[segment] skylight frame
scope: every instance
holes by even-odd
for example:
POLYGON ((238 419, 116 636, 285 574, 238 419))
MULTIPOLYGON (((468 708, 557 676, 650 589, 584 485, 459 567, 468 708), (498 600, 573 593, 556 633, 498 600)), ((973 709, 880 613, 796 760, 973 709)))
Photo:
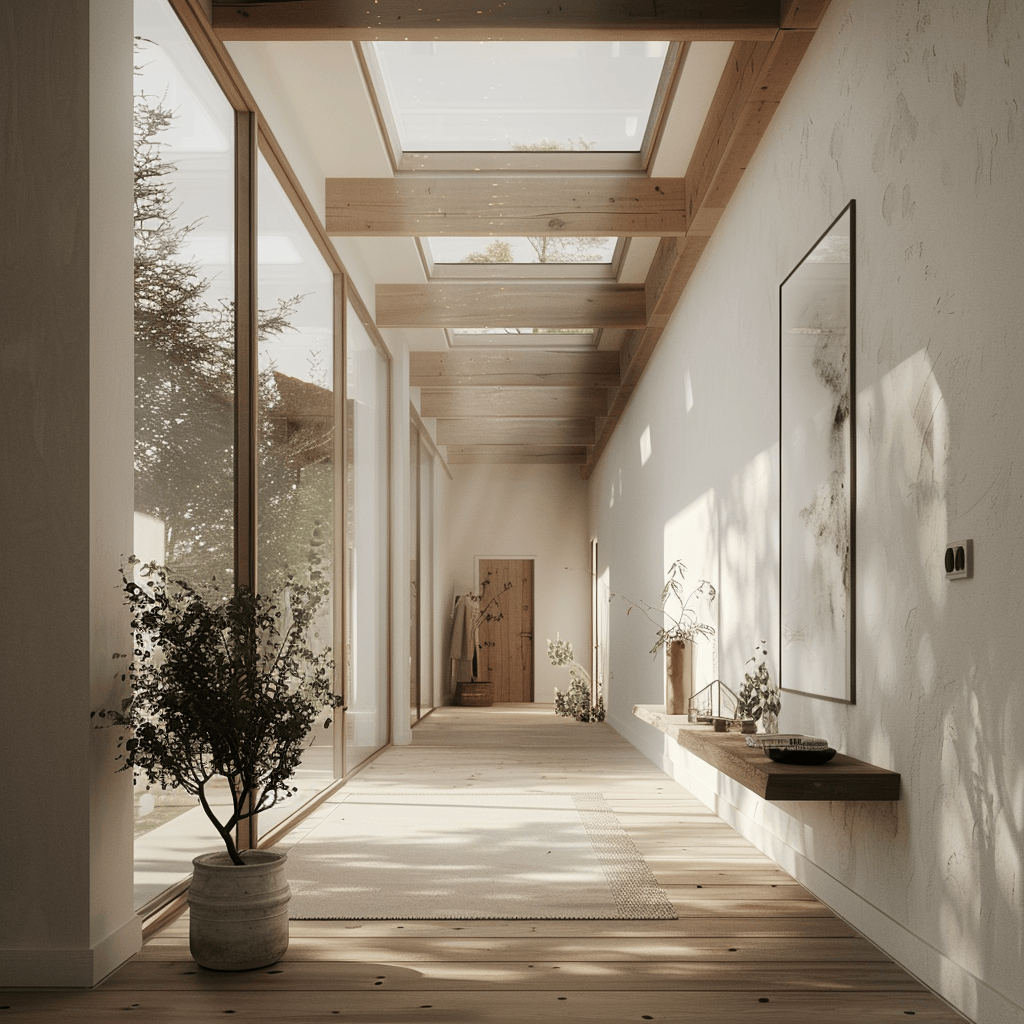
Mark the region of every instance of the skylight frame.
MULTIPOLYGON (((629 247, 630 238, 618 237, 610 263, 523 263, 511 264, 435 263, 423 238, 417 237, 415 241, 427 278, 431 280, 588 280, 616 280, 629 247)), ((481 248, 491 239, 485 236, 480 238, 481 248)))
POLYGON ((488 350, 502 349, 585 352, 598 351, 603 328, 595 328, 585 331, 563 332, 539 330, 535 333, 525 330, 523 334, 501 331, 457 331, 451 328, 443 328, 448 349, 453 350, 465 349, 488 350))
POLYGON ((397 123, 390 108, 383 75, 372 46, 355 41, 356 55, 362 69, 386 151, 394 173, 480 171, 518 173, 629 173, 646 172, 655 150, 660 126, 664 119, 674 83, 681 69, 687 44, 668 40, 668 46, 639 151, 532 151, 526 152, 482 151, 476 152, 404 151, 400 144, 397 123))

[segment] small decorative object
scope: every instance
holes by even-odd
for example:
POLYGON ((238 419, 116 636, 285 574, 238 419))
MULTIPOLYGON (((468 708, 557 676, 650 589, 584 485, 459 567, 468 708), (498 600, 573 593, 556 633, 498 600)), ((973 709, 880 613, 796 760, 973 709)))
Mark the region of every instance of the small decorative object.
POLYGON ((746 740, 748 746, 761 749, 773 748, 815 750, 825 750, 829 745, 825 738, 807 736, 800 734, 783 734, 777 733, 753 735, 746 740))
POLYGON ((575 660, 572 646, 569 641, 562 641, 558 633, 555 641, 547 641, 548 658, 553 666, 568 667, 570 676, 570 686, 564 693, 555 687, 555 714, 562 716, 571 717, 580 722, 602 722, 605 717, 605 710, 600 690, 595 694, 589 673, 575 660))
POLYGON ((315 653, 311 633, 315 614, 326 593, 324 585, 291 583, 283 592, 260 595, 242 587, 222 597, 214 584, 209 598, 164 567, 151 563, 140 568, 141 584, 122 570, 123 588, 131 614, 134 652, 122 677, 132 688, 120 711, 105 710, 93 713, 123 731, 118 742, 122 770, 139 771, 152 785, 173 786, 196 797, 223 841, 226 850, 194 859, 195 909, 190 918, 190 942, 196 962, 216 970, 248 970, 278 961, 288 945, 287 884, 283 872, 284 854, 269 850, 239 849, 233 830, 248 825, 251 846, 254 818, 297 790, 289 784, 299 764, 309 730, 325 709, 339 707, 342 699, 333 693, 330 649, 315 653), (217 776, 227 779, 232 798, 231 813, 222 822, 210 807, 207 788, 217 776))
POLYGON ((748 659, 747 665, 756 664, 753 675, 749 672, 745 672, 745 681, 740 691, 736 713, 738 718, 760 721, 764 733, 778 733, 778 716, 781 706, 781 694, 779 688, 772 683, 766 665, 767 652, 766 641, 761 641, 755 650, 755 655, 748 659))
POLYGON ((708 723, 717 717, 734 718, 737 699, 736 694, 720 680, 716 679, 691 697, 688 706, 688 719, 690 723, 708 723))
POLYGON ((824 738, 807 736, 800 734, 776 734, 749 735, 745 743, 752 748, 761 749, 771 760, 781 763, 812 765, 826 763, 834 757, 836 752, 824 738))

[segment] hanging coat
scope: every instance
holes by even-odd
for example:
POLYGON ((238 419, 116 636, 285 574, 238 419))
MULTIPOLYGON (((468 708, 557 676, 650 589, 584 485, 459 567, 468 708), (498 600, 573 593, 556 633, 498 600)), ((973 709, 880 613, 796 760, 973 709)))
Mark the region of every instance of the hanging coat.
POLYGON ((471 679, 473 675, 472 663, 476 652, 476 632, 478 613, 478 603, 468 595, 461 595, 456 599, 450 642, 450 658, 453 663, 453 673, 456 681, 465 681, 471 679))

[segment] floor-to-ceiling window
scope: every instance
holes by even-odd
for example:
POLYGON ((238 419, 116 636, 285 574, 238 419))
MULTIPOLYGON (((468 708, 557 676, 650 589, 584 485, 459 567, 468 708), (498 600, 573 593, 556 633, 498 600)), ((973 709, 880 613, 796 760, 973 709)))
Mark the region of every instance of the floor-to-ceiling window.
MULTIPOLYGON (((235 186, 234 111, 168 5, 162 0, 136 0, 135 155, 135 553, 141 560, 166 564, 201 589, 233 586, 235 550, 234 509, 235 352, 233 218, 235 186)), ((136 902, 141 905, 188 872, 190 857, 210 845, 209 826, 194 797, 176 790, 147 789, 140 781, 136 791, 136 902), (173 845, 165 838, 173 826, 173 845)))
MULTIPOLYGON (((320 601, 310 644, 315 651, 330 648, 339 657, 334 633, 336 564, 334 539, 336 414, 336 362, 334 356, 335 278, 262 154, 258 158, 258 412, 257 588, 263 593, 296 584, 312 589, 320 601)), ((288 813, 301 799, 328 784, 335 776, 333 733, 333 712, 326 710, 313 730, 294 783, 299 792, 276 808, 275 818, 288 813)), ((272 819, 264 814, 262 824, 265 829, 272 819)))
POLYGON ((410 684, 410 719, 414 725, 421 716, 433 708, 436 702, 434 665, 433 580, 433 453, 422 434, 418 417, 414 417, 410 430, 409 467, 409 498, 406 523, 410 553, 410 641, 409 662, 410 684))
POLYGON ((347 503, 346 513, 347 621, 345 743, 345 771, 354 768, 388 741, 390 672, 389 593, 389 422, 390 364, 351 304, 346 305, 347 364, 345 413, 346 417, 347 503))
POLYGON ((234 562, 234 405, 235 323, 233 305, 234 112, 172 12, 162 0, 136 0, 135 177, 135 554, 168 565, 203 587, 214 578, 230 587, 234 562))
POLYGON ((434 457, 422 434, 411 457, 417 462, 418 492, 417 536, 419 549, 418 568, 418 590, 420 595, 417 610, 419 626, 419 709, 421 715, 432 709, 437 701, 435 668, 434 589, 434 457))
MULTIPOLYGON (((168 565, 199 588, 225 592, 253 575, 261 593, 298 582, 322 592, 314 645, 333 649, 340 691, 348 657, 351 753, 342 758, 342 729, 317 726, 294 782, 298 794, 259 817, 261 836, 311 795, 388 742, 389 658, 389 363, 356 316, 349 317, 357 348, 345 365, 342 323, 343 268, 308 212, 304 218, 298 189, 281 186, 288 173, 269 138, 263 138, 254 181, 245 158, 236 161, 236 131, 249 115, 232 106, 167 0, 136 0, 136 444, 135 555, 168 565), (255 262, 255 357, 248 382, 235 379, 247 375, 245 330, 236 329, 236 279, 244 281, 249 258, 255 262), (255 244, 249 254, 236 227, 236 197, 251 192, 257 196, 255 244), (240 482, 245 474, 247 438, 254 439, 255 523, 240 482), (348 373, 348 474, 343 471, 344 374, 348 373), (235 398, 251 388, 257 396, 251 407, 235 398), (342 565, 346 547, 352 561, 346 582, 342 565), (344 521, 342 495, 347 486, 350 517, 344 521), (350 621, 343 625, 340 609, 345 604, 350 621)), ((172 791, 148 791, 140 784, 136 812, 136 904, 141 906, 187 875, 194 855, 219 844, 194 798, 172 791)), ((227 784, 214 803, 228 804, 227 784)))
POLYGON ((406 507, 406 529, 409 547, 410 627, 408 664, 410 683, 410 722, 415 725, 421 714, 421 636, 420 603, 422 594, 420 576, 421 539, 419 531, 421 494, 419 453, 420 441, 417 425, 414 421, 410 426, 409 439, 409 485, 406 507))

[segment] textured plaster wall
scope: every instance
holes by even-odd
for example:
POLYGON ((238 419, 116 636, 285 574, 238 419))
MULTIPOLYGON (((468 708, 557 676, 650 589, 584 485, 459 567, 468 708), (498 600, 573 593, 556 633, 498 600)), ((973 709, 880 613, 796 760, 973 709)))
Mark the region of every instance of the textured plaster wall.
POLYGON ((535 701, 552 702, 554 686, 564 689, 568 682, 567 670, 550 665, 546 655, 546 642, 558 633, 573 642, 578 661, 589 665, 590 617, 589 535, 587 531, 586 487, 576 466, 456 465, 451 467, 454 479, 446 486, 447 513, 441 527, 453 588, 439 597, 447 609, 441 641, 447 652, 451 622, 450 611, 455 594, 478 589, 474 576, 476 557, 535 558, 534 645, 535 701))
POLYGON ((613 723, 936 990, 976 1021, 1024 1021, 1024 728, 1021 623, 1024 571, 1021 525, 1024 361, 1020 347, 1024 310, 1020 277, 1024 214, 1024 5, 998 0, 977 3, 834 0, 590 485, 591 522, 615 591, 648 598, 657 593, 664 565, 678 557, 719 586, 717 642, 702 649, 698 677, 738 681, 754 640, 765 637, 778 652, 777 320, 779 283, 850 199, 857 200, 857 704, 847 707, 785 693, 781 728, 826 735, 843 751, 902 773, 903 797, 897 804, 765 804, 666 745, 629 716, 632 704, 662 702, 662 665, 648 656, 650 629, 612 609, 610 701, 613 723), (975 541, 975 578, 953 584, 943 578, 941 558, 947 539, 975 541), (643 465, 640 438, 648 430, 651 455, 643 465))
POLYGON ((0 64, 3 68, 0 179, 0 356, 0 560, 4 581, 0 602, 5 641, 0 652, 0 769, 5 779, 0 857, 5 879, 0 909, 0 985, 84 986, 96 983, 141 946, 141 925, 132 907, 132 790, 130 775, 116 773, 116 736, 94 728, 89 711, 114 705, 124 695, 112 657, 128 636, 127 617, 116 585, 119 562, 130 549, 132 520, 132 428, 131 9, 118 0, 48 0, 34 5, 7 5, 0 9, 0 64))

